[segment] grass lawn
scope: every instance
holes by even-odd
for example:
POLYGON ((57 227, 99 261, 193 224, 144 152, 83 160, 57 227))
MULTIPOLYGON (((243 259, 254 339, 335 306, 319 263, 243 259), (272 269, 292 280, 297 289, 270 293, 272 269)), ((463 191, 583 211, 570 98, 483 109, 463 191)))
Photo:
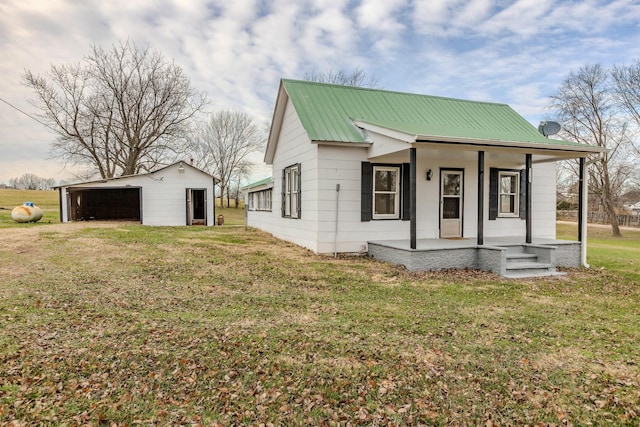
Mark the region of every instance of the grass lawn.
MULTIPOLYGON (((640 421, 640 273, 640 232, 618 241, 592 231, 590 270, 576 270, 559 279, 507 280, 488 273, 470 272, 413 273, 365 258, 317 256, 252 229, 232 225, 242 222, 241 210, 224 211, 226 227, 144 227, 139 225, 98 223, 0 225, 0 423, 94 425, 171 424, 218 425, 500 425, 638 425, 640 421)), ((573 231, 559 227, 559 235, 573 231)))

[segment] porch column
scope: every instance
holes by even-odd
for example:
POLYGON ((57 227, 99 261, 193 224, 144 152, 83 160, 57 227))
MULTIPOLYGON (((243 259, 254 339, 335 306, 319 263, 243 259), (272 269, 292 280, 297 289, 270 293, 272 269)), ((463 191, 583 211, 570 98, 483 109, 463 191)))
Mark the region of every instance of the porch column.
POLYGON ((583 204, 583 190, 584 182, 585 162, 585 158, 579 158, 579 177, 578 200, 578 241, 581 242, 583 241, 583 226, 585 211, 583 204))
POLYGON ((526 169, 525 173, 526 185, 526 199, 525 203, 526 215, 526 243, 532 243, 532 202, 531 204, 532 196, 532 154, 526 154, 526 169))
POLYGON ((585 158, 580 158, 580 171, 579 180, 580 194, 578 218, 579 222, 579 237, 581 252, 581 263, 585 268, 589 268, 589 264, 587 262, 587 223, 588 201, 588 186, 589 176, 587 172, 587 167, 591 162, 587 163, 585 158))
POLYGON ((477 245, 483 245, 483 235, 484 205, 484 151, 478 151, 478 193, 477 197, 478 201, 477 210, 477 245))
POLYGON ((417 227, 416 208, 417 199, 416 195, 417 191, 417 173, 416 148, 412 147, 410 150, 410 245, 411 249, 417 249, 417 244, 416 231, 417 227))

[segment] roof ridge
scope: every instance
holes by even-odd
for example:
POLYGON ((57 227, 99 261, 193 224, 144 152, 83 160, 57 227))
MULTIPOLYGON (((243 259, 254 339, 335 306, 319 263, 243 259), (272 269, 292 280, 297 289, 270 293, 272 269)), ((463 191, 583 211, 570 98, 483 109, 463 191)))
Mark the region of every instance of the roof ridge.
POLYGON ((357 86, 344 85, 333 83, 328 83, 312 81, 292 79, 283 78, 280 80, 284 83, 302 84, 306 85, 332 87, 338 89, 353 90, 373 92, 384 93, 407 96, 439 99, 460 102, 482 104, 505 106, 511 108, 510 105, 504 102, 469 100, 471 99, 456 98, 443 96, 392 90, 357 86))

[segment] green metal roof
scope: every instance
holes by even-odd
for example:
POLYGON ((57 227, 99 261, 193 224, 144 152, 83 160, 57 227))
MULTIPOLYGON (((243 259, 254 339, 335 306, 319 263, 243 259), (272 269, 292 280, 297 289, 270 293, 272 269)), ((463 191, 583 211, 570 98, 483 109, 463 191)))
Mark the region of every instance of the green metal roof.
POLYGON ((540 134, 535 127, 506 104, 471 101, 424 95, 284 79, 282 83, 311 141, 365 143, 365 138, 361 131, 354 125, 353 120, 367 123, 414 136, 419 140, 443 138, 532 143, 573 147, 580 144, 547 138, 540 134))
POLYGON ((243 187, 241 188, 244 190, 253 188, 258 187, 262 185, 268 184, 273 182, 273 178, 272 177, 268 177, 261 180, 250 183, 243 187))

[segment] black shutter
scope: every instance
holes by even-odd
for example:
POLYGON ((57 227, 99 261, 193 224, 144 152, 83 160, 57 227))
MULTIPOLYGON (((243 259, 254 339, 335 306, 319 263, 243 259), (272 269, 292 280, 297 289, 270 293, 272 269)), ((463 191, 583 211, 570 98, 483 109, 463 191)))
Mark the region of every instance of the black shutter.
POLYGON ((498 169, 494 168, 490 168, 489 196, 489 211, 488 220, 496 220, 498 213, 498 169))
POLYGON ((362 162, 361 167, 361 221, 370 221, 372 218, 372 207, 373 185, 373 168, 370 162, 362 162))
POLYGON ((410 178, 410 164, 405 162, 402 166, 402 179, 401 183, 402 195, 402 207, 401 220, 409 220, 411 215, 410 178))
POLYGON ((301 186, 301 165, 299 162, 297 165, 298 174, 297 191, 298 192, 297 197, 297 219, 301 218, 301 193, 302 195, 301 186))
POLYGON ((526 219, 526 197, 527 189, 526 174, 526 170, 520 170, 520 184, 519 207, 519 215, 520 219, 526 219))
POLYGON ((190 189, 186 187, 186 225, 190 226, 191 224, 190 211, 190 189))
POLYGON ((285 202, 286 192, 286 168, 282 170, 282 177, 281 198, 281 212, 282 218, 286 216, 285 206, 286 206, 285 202))

